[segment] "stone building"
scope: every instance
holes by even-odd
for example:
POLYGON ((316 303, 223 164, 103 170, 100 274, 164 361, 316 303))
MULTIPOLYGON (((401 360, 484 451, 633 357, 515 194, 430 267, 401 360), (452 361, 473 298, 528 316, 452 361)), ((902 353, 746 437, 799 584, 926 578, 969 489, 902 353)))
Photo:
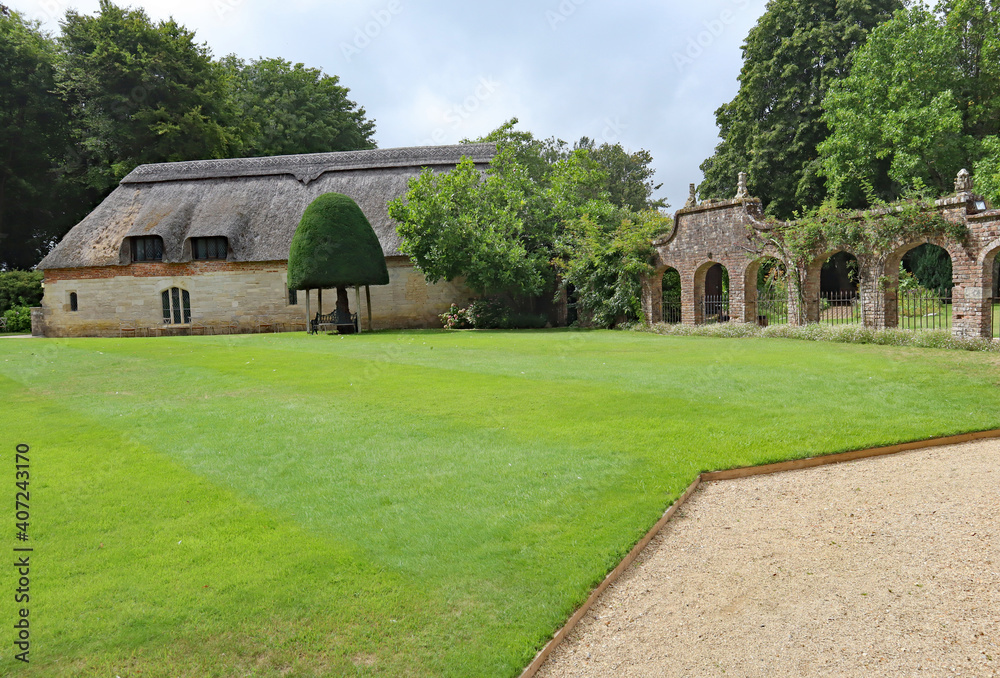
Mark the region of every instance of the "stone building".
POLYGON ((1000 307, 997 256, 1000 251, 1000 210, 991 209, 981 197, 974 194, 971 175, 963 169, 956 181, 954 194, 936 201, 936 208, 946 219, 966 225, 968 235, 962 242, 940 236, 916 236, 894 242, 879 255, 836 248, 815 252, 808 266, 798 270, 792 262, 781 261, 781 253, 765 244, 768 225, 763 216, 760 201, 748 195, 742 173, 739 192, 733 200, 696 202, 694 188, 686 206, 677 212, 672 232, 655 243, 655 274, 643 282, 643 309, 648 320, 698 324, 714 321, 764 323, 770 318, 758 296, 758 273, 766 261, 777 261, 802 284, 787 284, 787 298, 781 302, 788 324, 801 324, 822 321, 827 314, 840 313, 838 322, 853 322, 874 328, 929 326, 949 330, 956 336, 993 337, 998 333, 993 309, 1000 307), (906 254, 926 243, 944 248, 952 262, 952 286, 949 297, 921 307, 907 300, 900 290, 899 267, 906 254), (823 264, 842 251, 856 261, 856 289, 838 299, 821 289, 823 264), (681 281, 676 306, 664 312, 663 279, 668 271, 681 281), (728 279, 724 299, 715 279, 720 272, 728 279), (831 304, 843 303, 853 309, 830 308, 831 304))
MULTIPOLYGON (((55 337, 157 333, 226 332, 266 329, 304 329, 305 317, 304 293, 287 290, 286 271, 290 244, 304 210, 320 193, 345 193, 359 204, 378 236, 390 273, 390 285, 370 289, 374 328, 413 328, 439 326, 438 316, 453 303, 466 304, 473 294, 459 282, 430 284, 399 249, 400 239, 387 212, 387 202, 405 193, 408 181, 426 167, 438 172, 451 169, 466 155, 484 170, 496 151, 492 143, 449 146, 374 150, 260 158, 180 162, 140 166, 127 176, 109 197, 62 239, 37 267, 45 273, 43 306, 32 311, 33 334, 55 337)), ((324 312, 332 309, 335 293, 325 296, 324 312)))

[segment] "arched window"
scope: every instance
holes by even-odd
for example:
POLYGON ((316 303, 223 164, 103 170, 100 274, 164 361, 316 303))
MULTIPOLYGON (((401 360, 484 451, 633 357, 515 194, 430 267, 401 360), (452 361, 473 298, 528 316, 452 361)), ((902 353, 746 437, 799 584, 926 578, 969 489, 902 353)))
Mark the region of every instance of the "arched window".
POLYGON ((189 324, 191 321, 191 313, 190 296, 187 290, 174 287, 162 292, 161 297, 162 301, 163 319, 164 324, 189 324))
POLYGON ((71 292, 69 295, 70 311, 74 312, 78 311, 78 296, 76 292, 71 292))
POLYGON ((160 236, 137 236, 131 238, 131 254, 133 262, 154 261, 162 261, 164 252, 163 241, 160 236))

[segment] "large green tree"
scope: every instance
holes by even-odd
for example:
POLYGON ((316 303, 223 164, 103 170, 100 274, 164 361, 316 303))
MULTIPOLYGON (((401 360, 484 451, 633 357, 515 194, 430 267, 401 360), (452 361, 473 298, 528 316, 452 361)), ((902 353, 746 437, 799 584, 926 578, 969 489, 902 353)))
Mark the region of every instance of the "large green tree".
POLYGON ((638 319, 638 273, 648 269, 649 237, 644 246, 635 246, 636 234, 662 224, 662 218, 652 209, 651 158, 646 152, 628 155, 617 146, 595 147, 586 140, 571 151, 563 141, 536 139, 532 134, 514 129, 515 119, 480 140, 497 143, 497 154, 484 172, 466 158, 451 172, 437 173, 427 170, 411 181, 407 195, 390 203, 389 214, 399 222, 398 231, 403 239, 402 248, 431 281, 463 278, 476 293, 516 300, 553 292, 561 270, 563 284, 571 283, 586 292, 580 303, 603 325, 622 319, 638 319), (621 275, 608 272, 618 265, 621 275))
POLYGON ((291 63, 280 58, 245 61, 230 55, 221 61, 227 73, 232 103, 242 129, 239 153, 245 157, 353 150, 374 148, 375 123, 367 117, 364 109, 348 98, 349 90, 339 84, 339 77, 324 74, 321 70, 291 63))
POLYGON ((42 32, 38 24, 0 6, 0 269, 26 269, 35 264, 79 212, 66 205, 73 202, 66 183, 54 171, 70 144, 68 121, 61 101, 55 93, 57 50, 55 42, 42 32))
POLYGON ((946 0, 933 12, 918 4, 900 12, 873 32, 868 42, 856 52, 854 68, 850 76, 832 86, 824 102, 824 118, 832 132, 820 146, 823 170, 838 201, 849 206, 866 206, 872 199, 889 200, 897 198, 911 185, 925 185, 935 194, 951 193, 956 174, 962 167, 974 168, 979 186, 994 199, 1000 198, 1000 168, 998 162, 1000 115, 1000 15, 988 0, 946 0))
POLYGON ((207 46, 195 42, 195 34, 172 20, 153 23, 143 10, 117 7, 109 0, 101 0, 99 12, 94 17, 69 10, 63 22, 60 43, 63 54, 60 89, 72 113, 86 185, 105 193, 137 165, 145 163, 228 157, 236 146, 232 110, 226 97, 224 71, 213 59, 207 46))
POLYGON ((737 173, 746 170, 751 193, 761 198, 771 214, 786 219, 801 207, 817 205, 825 195, 825 183, 819 172, 817 146, 829 133, 821 117, 821 103, 831 84, 845 77, 850 71, 852 51, 866 40, 868 32, 902 6, 901 0, 770 0, 763 16, 749 34, 743 46, 743 65, 737 97, 717 110, 716 115, 722 141, 702 166, 705 177, 698 190, 705 197, 733 197, 737 188, 737 173))
POLYGON ((612 203, 637 211, 648 209, 659 209, 668 207, 665 199, 652 197, 654 193, 660 189, 663 185, 654 183, 653 178, 655 174, 650 153, 645 150, 630 152, 624 149, 620 143, 611 144, 606 142, 598 146, 595 141, 587 137, 583 137, 575 144, 575 148, 588 150, 592 159, 606 172, 606 181, 604 187, 612 203))
POLYGON ((894 200, 906 186, 917 180, 939 192, 949 188, 958 170, 967 162, 969 149, 964 138, 962 117, 954 88, 960 78, 956 56, 959 42, 929 10, 919 5, 897 13, 890 21, 875 29, 867 43, 856 52, 853 73, 832 86, 824 102, 824 118, 832 133, 820 146, 823 170, 839 203, 860 208, 874 199, 894 200))

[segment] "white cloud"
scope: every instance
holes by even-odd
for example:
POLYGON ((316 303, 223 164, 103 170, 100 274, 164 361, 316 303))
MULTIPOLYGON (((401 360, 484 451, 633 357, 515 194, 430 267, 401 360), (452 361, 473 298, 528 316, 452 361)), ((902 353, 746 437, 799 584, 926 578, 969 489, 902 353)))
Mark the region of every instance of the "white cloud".
MULTIPOLYGON (((713 111, 736 94, 743 39, 764 9, 766 0, 705 0, 695 3, 654 0, 510 0, 505 3, 473 3, 457 0, 284 0, 281 4, 254 0, 131 0, 158 20, 172 15, 220 55, 234 52, 245 58, 278 56, 335 74, 377 123, 380 146, 417 144, 436 134, 445 143, 482 135, 512 116, 541 137, 556 136, 572 141, 583 135, 617 141, 632 149, 645 148, 651 152, 667 197, 676 206, 684 202, 689 181, 700 181, 699 163, 711 154, 718 140, 713 111), (343 48, 360 34, 369 38, 363 48, 346 59, 343 48), (481 77, 500 83, 487 97, 476 96, 481 77), (548 12, 555 12, 566 21, 552 22, 548 12), (691 60, 678 66, 677 54, 691 60)), ((97 10, 98 0, 6 0, 7 4, 44 21, 50 30, 58 30, 58 20, 70 5, 87 14, 97 10)))

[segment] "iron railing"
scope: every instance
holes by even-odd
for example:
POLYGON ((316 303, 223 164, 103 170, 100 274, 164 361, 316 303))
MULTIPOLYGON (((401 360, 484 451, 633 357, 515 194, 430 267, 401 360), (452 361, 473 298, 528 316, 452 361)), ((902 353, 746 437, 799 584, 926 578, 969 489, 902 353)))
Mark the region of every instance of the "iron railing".
POLYGON ((666 293, 663 297, 662 305, 663 319, 663 323, 676 324, 682 322, 681 298, 679 293, 666 293))
POLYGON ((760 326, 765 326, 779 324, 788 324, 788 300, 787 293, 782 293, 774 290, 758 289, 756 300, 748 303, 749 316, 760 326))
POLYGON ((703 323, 713 323, 728 322, 730 319, 730 304, 728 295, 705 295, 702 301, 703 319, 703 323))
POLYGON ((952 310, 952 302, 950 291, 946 290, 933 291, 922 289, 902 291, 898 294, 897 309, 898 318, 897 327, 901 329, 912 330, 946 330, 951 328, 952 310))
POLYGON ((819 302, 819 322, 826 324, 862 324, 862 309, 860 297, 857 291, 827 291, 820 294, 819 302))

